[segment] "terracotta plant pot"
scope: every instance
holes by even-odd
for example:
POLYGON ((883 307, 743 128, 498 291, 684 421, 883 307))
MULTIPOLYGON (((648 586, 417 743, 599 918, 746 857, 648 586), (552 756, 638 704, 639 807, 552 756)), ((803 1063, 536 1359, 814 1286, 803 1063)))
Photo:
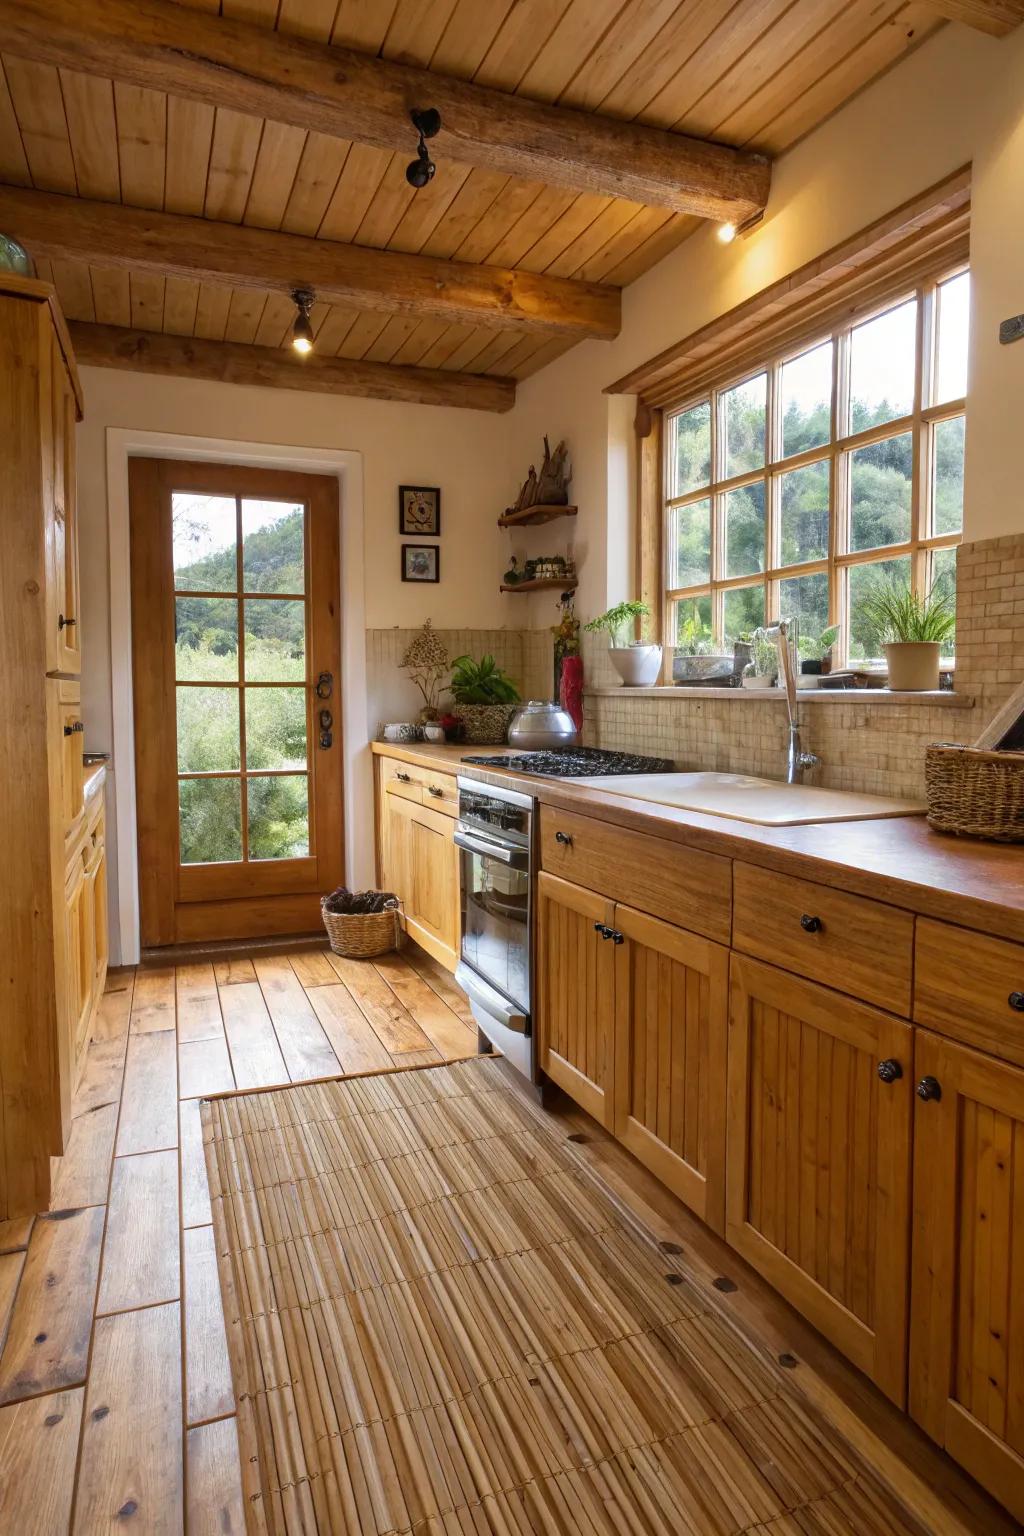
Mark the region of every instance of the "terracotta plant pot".
POLYGON ((888 684, 890 691, 934 691, 939 689, 940 659, 940 646, 938 642, 898 642, 884 645, 888 667, 888 684))
POLYGON ((662 658, 662 647, 658 645, 638 645, 626 647, 610 647, 609 653, 612 663, 625 686, 640 687, 656 685, 660 673, 662 658))

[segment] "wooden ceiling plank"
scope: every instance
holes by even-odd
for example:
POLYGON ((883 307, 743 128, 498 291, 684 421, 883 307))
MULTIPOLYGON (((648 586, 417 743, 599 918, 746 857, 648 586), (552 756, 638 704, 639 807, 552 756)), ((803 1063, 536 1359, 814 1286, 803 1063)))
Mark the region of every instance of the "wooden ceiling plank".
POLYGON ((520 269, 538 272, 546 271, 593 223, 611 204, 613 200, 585 195, 580 195, 524 254, 517 265, 520 269))
POLYGON ((227 286, 289 292, 296 286, 311 286, 323 301, 420 318, 433 315, 515 329, 607 336, 618 334, 621 301, 615 289, 522 272, 343 245, 241 226, 40 193, 26 189, 0 187, 0 226, 21 239, 35 256, 67 257, 167 275, 177 274, 227 286))
POLYGON ((920 0, 911 0, 888 22, 879 28, 858 48, 826 74, 758 133, 758 141, 780 153, 806 134, 839 105, 906 54, 919 46, 943 24, 931 4, 920 0))
MULTIPOLYGON (((605 249, 611 240, 631 225, 638 214, 643 211, 642 206, 623 199, 615 199, 597 215, 592 221, 544 270, 551 275, 567 277, 575 275, 586 262, 605 249)), ((657 210, 666 216, 665 210, 657 210)))
POLYGON ((397 0, 341 0, 331 36, 332 44, 351 48, 371 54, 377 54, 385 38, 396 8, 397 0))
POLYGON ((465 342, 476 328, 466 323, 447 326, 431 345, 419 360, 420 365, 439 368, 443 366, 459 346, 465 342))
MULTIPOLYGON (((209 102, 218 108, 348 138, 405 154, 409 146, 408 110, 426 93, 443 118, 434 153, 579 192, 628 198, 714 218, 743 219, 765 205, 771 168, 761 157, 723 146, 529 100, 391 62, 277 33, 270 47, 264 29, 187 10, 166 0, 105 0, 102 6, 82 6, 79 0, 0 0, 0 28, 10 48, 44 63, 62 65, 209 102)), ((561 0, 523 0, 508 17, 476 76, 495 79, 494 50, 509 67, 509 39, 521 38, 523 73, 540 53, 567 8, 561 0)), ((741 16, 782 0, 744 0, 741 16)), ((729 47, 735 47, 739 22, 729 28, 729 47)))
POLYGON ((276 24, 279 31, 321 42, 329 42, 338 9, 338 0, 281 0, 276 24))
POLYGON ((451 329, 443 320, 433 318, 426 320, 421 320, 407 340, 399 349, 392 360, 399 365, 417 365, 423 363, 427 355, 436 345, 445 332, 451 329))
POLYGON ((403 216, 418 195, 405 178, 405 162, 400 154, 394 154, 353 237, 355 243, 380 249, 387 246, 403 216))
POLYGON ((520 344, 523 338, 508 332, 496 334, 492 332, 490 338, 483 348, 473 356, 470 371, 477 373, 488 373, 509 353, 520 344))
POLYGON ((380 51, 382 56, 398 63, 425 68, 429 63, 455 7, 455 0, 399 0, 380 51))
MULTIPOLYGON (((225 340, 230 342, 253 344, 269 296, 252 290, 237 290, 232 291, 225 330, 225 340)), ((160 329, 160 327, 149 327, 149 329, 160 329)))
POLYGON ((395 360, 395 355, 408 340, 417 327, 418 322, 413 317, 395 317, 388 322, 384 329, 376 339, 367 349, 363 356, 369 361, 382 362, 391 362, 395 360))
POLYGON ((518 0, 457 0, 441 38, 429 61, 430 67, 434 72, 471 80, 504 22, 518 0))
POLYGON ((297 173, 290 189, 281 228, 288 232, 312 237, 318 233, 351 148, 350 141, 334 139, 324 135, 310 132, 307 136, 297 173))
POLYGON ((587 258, 572 275, 590 281, 602 281, 605 274, 611 271, 638 249, 674 216, 665 209, 643 208, 629 222, 606 242, 604 246, 587 258))
POLYGON ((547 342, 514 369, 513 376, 518 380, 524 380, 555 360, 569 349, 562 338, 555 338, 547 342))
POLYGON ((556 102, 581 66, 622 11, 632 9, 624 0, 571 0, 569 7, 562 15, 545 43, 517 85, 517 91, 535 101, 556 102))
MULTIPOLYGON (((479 168, 471 168, 470 175, 463 184, 452 203, 421 248, 422 253, 437 257, 452 258, 474 231, 479 229, 492 210, 496 202, 505 203, 516 196, 516 188, 525 184, 513 182, 502 173, 485 171, 479 168)), ((485 237, 484 253, 494 245, 497 236, 485 237)), ((462 259, 475 260, 471 255, 462 259)))
POLYGON ((118 151, 122 200, 136 208, 163 209, 165 186, 167 96, 162 92, 118 81, 113 88, 117 121, 118 151))
POLYGON ((31 177, 16 113, 10 94, 4 67, 0 60, 0 179, 9 184, 25 186, 31 186, 31 177))
POLYGON ((66 318, 87 321, 95 320, 95 312, 89 270, 85 264, 73 261, 55 260, 52 264, 52 280, 66 318))
POLYGON ((197 280, 171 276, 166 279, 164 302, 164 329, 167 333, 185 336, 193 336, 195 329, 198 303, 201 286, 197 280))
POLYGON ((18 120, 25 155, 33 185, 49 191, 74 193, 77 185, 58 74, 54 68, 25 59, 5 56, 5 70, 11 98, 18 120))
POLYGON ((70 70, 60 70, 60 81, 78 191, 81 196, 119 202, 121 193, 113 86, 111 81, 70 70))
POLYGON ((263 129, 263 120, 251 114, 220 107, 216 113, 209 165, 204 212, 206 219, 241 224, 248 199, 263 129))
POLYGON ((338 348, 337 356, 354 360, 364 357, 367 350, 377 339, 388 323, 388 316, 370 312, 360 312, 338 348))
POLYGON ((515 398, 515 384, 509 379, 442 372, 311 356, 301 361, 281 350, 228 343, 209 343, 201 340, 75 323, 70 328, 75 353, 82 365, 109 367, 270 388, 276 387, 495 411, 510 410, 515 398))
POLYGON ((473 357, 478 355, 494 333, 485 327, 474 326, 463 339, 447 356, 441 366, 444 371, 462 371, 473 357))
POLYGON ((295 307, 287 295, 272 293, 268 295, 254 340, 256 345, 277 347, 283 344, 295 320, 295 307))
POLYGON ((224 340, 232 290, 219 284, 200 282, 194 334, 198 338, 220 341, 224 340))
MULTIPOLYGON (((328 357, 337 356, 340 348, 355 321, 358 317, 358 311, 332 304, 323 324, 316 333, 316 341, 317 351, 328 357)), ((277 344, 284 345, 289 337, 294 310, 277 344)))
POLYGON ((159 275, 133 272, 130 276, 130 292, 132 323, 138 329, 157 331, 162 330, 164 317, 165 279, 159 275))
POLYGON ((542 187, 540 193, 530 204, 521 217, 514 222, 486 258, 496 264, 516 267, 541 236, 572 207, 576 200, 573 194, 554 187, 542 187))
POLYGON ((172 96, 167 102, 167 138, 164 206, 168 212, 201 217, 204 209, 209 162, 214 130, 215 108, 206 104, 172 96))
MULTIPOLYGON (((538 338, 528 337, 521 337, 515 346, 505 352, 501 360, 501 367, 503 372, 512 376, 518 376, 518 371, 539 351, 538 338)), ((540 341, 540 347, 547 346, 546 342, 540 341)))
POLYGON ((467 165, 450 161, 438 166, 436 175, 427 188, 421 189, 410 203, 387 243, 390 249, 411 252, 420 252, 449 209, 473 170, 467 165))
POLYGON ((931 0, 932 9, 945 19, 960 22, 996 37, 1006 37, 1024 21, 1024 0, 931 0))
POLYGON ((360 143, 353 143, 350 150, 318 232, 321 238, 348 242, 353 240, 392 158, 391 152, 360 143))
POLYGON ((701 222, 688 215, 675 214, 607 273, 606 281, 619 285, 625 286, 655 265, 697 230, 701 222))
POLYGON ((280 0, 222 0, 221 10, 223 17, 273 29, 275 24, 280 0))
POLYGON ((622 79, 628 69, 669 24, 671 18, 685 8, 688 14, 691 10, 690 0, 637 0, 625 7, 564 88, 559 98, 559 104, 585 111, 595 111, 622 79))
POLYGON ((727 19, 735 4, 735 0, 689 0, 674 10, 664 26, 658 30, 609 91, 595 106, 603 113, 628 119, 641 115, 649 102, 659 94, 727 19))
POLYGON ((569 6, 570 0, 519 0, 502 25, 474 75, 474 83, 513 93, 569 6))
POLYGON ((795 0, 744 0, 709 36, 643 109, 643 119, 668 130, 694 110, 704 95, 756 45, 760 37, 782 17, 795 0))
POLYGON ((264 127, 253 171, 243 222, 251 226, 276 230, 281 228, 304 151, 307 134, 304 130, 267 121, 264 127))
POLYGON ((97 323, 108 325, 131 326, 130 278, 126 270, 93 265, 89 270, 93 297, 94 316, 97 323))

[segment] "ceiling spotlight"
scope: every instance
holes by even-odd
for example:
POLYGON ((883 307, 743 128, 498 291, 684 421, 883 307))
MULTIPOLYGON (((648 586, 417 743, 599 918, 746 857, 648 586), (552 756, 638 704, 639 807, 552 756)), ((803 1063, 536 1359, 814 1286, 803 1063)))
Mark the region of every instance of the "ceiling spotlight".
POLYGON ((724 244, 730 243, 735 239, 737 232, 737 226, 729 221, 718 226, 717 233, 718 239, 724 244))
POLYGON ((310 319, 310 310, 315 297, 312 290, 300 289, 294 291, 291 296, 298 310, 291 334, 291 343, 295 351, 303 355, 311 353, 314 346, 314 337, 310 319))
POLYGON ((417 157, 407 165, 405 175, 408 182, 414 189, 421 189, 427 185, 435 174, 436 167, 429 155, 425 141, 437 134, 441 126, 440 114, 435 108, 413 109, 410 114, 411 120, 419 135, 417 157))

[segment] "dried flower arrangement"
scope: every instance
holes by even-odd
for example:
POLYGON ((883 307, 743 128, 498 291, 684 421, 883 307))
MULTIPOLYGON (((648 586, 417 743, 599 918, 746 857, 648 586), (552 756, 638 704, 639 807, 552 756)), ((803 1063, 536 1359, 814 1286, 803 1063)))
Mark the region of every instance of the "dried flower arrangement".
POLYGON ((443 684, 450 675, 451 661, 445 646, 432 628, 432 621, 428 618, 421 629, 409 644, 399 664, 419 690, 424 702, 420 718, 425 721, 437 719, 439 702, 443 684))

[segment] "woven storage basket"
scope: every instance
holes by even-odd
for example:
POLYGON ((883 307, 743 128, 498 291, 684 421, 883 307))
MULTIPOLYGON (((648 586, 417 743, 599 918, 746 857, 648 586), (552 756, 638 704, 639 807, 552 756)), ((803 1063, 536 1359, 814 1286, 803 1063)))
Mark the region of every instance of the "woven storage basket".
POLYGON ((321 913, 332 951, 338 955, 350 958, 372 958, 400 947, 402 936, 400 905, 397 897, 383 911, 374 913, 339 913, 327 911, 326 904, 328 897, 321 898, 321 913))
POLYGON ((937 830, 994 841, 1024 843, 1024 752, 990 752, 954 744, 932 744, 927 747, 925 769, 929 824, 937 830))
POLYGON ((458 715, 464 726, 464 739, 467 743, 481 745, 493 745, 505 743, 509 726, 518 705, 456 705, 458 715))

